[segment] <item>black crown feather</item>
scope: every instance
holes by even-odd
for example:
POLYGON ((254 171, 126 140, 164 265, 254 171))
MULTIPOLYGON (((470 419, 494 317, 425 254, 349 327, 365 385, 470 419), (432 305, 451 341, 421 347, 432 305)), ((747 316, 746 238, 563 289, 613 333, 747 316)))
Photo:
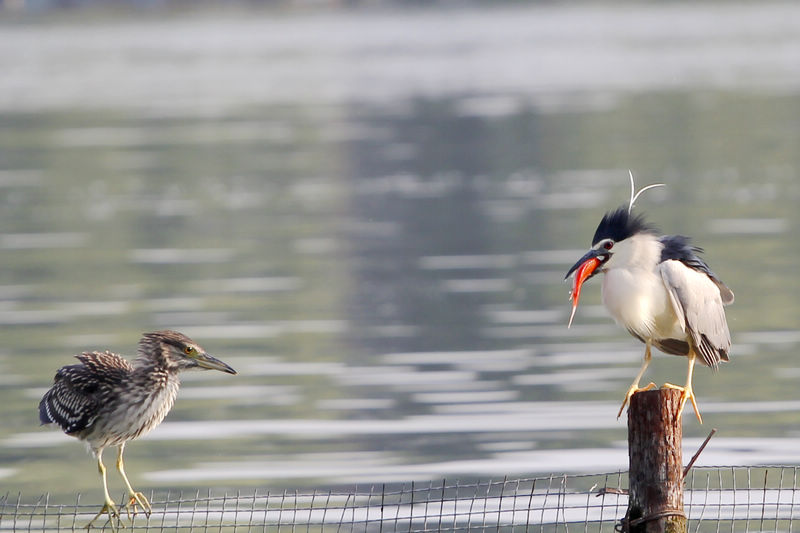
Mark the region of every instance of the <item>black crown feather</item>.
POLYGON ((593 246, 604 239, 610 239, 615 242, 621 241, 638 233, 655 233, 658 231, 645 220, 643 215, 632 215, 625 206, 605 214, 598 226, 592 241, 593 246))

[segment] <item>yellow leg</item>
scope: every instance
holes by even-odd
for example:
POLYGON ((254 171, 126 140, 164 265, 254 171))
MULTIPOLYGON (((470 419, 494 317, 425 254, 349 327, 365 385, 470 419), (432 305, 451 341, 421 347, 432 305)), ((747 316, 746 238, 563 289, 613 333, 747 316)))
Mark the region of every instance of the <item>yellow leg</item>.
POLYGON ((137 514, 137 506, 141 506, 144 513, 149 517, 152 509, 150 504, 145 496, 140 492, 135 491, 132 487, 126 475, 124 468, 123 456, 125 443, 118 446, 118 453, 116 466, 124 481, 128 492, 128 500, 125 506, 129 519, 137 514))
POLYGON ((697 419, 702 424, 702 418, 699 412, 692 386, 693 368, 697 357, 694 349, 690 349, 688 356, 689 359, 686 385, 683 387, 677 386, 670 383, 665 383, 664 387, 683 391, 682 392, 681 401, 678 413, 678 418, 680 418, 687 400, 691 400, 697 419))
POLYGON ((99 513, 87 524, 86 529, 88 530, 97 519, 102 515, 107 514, 109 523, 113 532, 117 532, 119 528, 125 526, 121 523, 120 514, 109 494, 108 490, 106 470, 102 460, 102 449, 97 454, 98 470, 102 477, 105 503, 99 513))
POLYGON ((651 382, 644 387, 640 388, 639 386, 639 382, 650 363, 652 358, 650 341, 649 340, 645 342, 646 346, 644 360, 639 372, 627 392, 617 417, 618 419, 620 417, 624 409, 629 402, 631 397, 636 393, 642 391, 650 390, 656 387, 655 383, 651 382))

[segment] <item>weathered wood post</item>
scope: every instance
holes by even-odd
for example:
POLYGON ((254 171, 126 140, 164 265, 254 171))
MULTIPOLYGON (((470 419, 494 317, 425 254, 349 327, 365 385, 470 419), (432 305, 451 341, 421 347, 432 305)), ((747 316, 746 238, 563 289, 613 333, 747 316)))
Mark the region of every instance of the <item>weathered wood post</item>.
MULTIPOLYGON (((636 393, 631 397, 628 415, 629 447, 629 504, 626 516, 623 520, 623 530, 638 533, 685 533, 687 529, 687 519, 684 513, 683 500, 682 425, 677 415, 680 404, 681 391, 673 389, 660 389, 636 393)), ((690 414, 692 406, 687 406, 690 414)))

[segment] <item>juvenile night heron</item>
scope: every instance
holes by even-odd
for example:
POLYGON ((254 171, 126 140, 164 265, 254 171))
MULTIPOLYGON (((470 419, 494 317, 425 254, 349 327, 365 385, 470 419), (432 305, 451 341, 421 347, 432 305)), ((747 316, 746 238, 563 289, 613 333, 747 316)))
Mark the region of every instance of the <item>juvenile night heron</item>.
POLYGON ((574 316, 583 282, 599 272, 604 273, 602 288, 603 303, 615 320, 646 345, 642 367, 628 390, 618 415, 620 415, 634 393, 656 387, 653 382, 639 389, 639 382, 651 360, 651 345, 668 354, 687 356, 689 361, 686 384, 682 387, 666 383, 665 387, 682 390, 679 417, 688 399, 692 402, 698 421, 702 421, 692 388, 693 369, 696 359, 715 370, 721 361, 727 361, 731 340, 723 306, 734 302, 734 294, 710 269, 698 255, 702 250, 691 245, 687 236, 659 236, 643 217, 631 214, 634 202, 641 192, 655 186, 651 185, 634 194, 633 178, 631 174, 631 196, 629 205, 605 214, 597 228, 590 249, 567 273, 567 277, 575 273, 572 295, 573 307, 570 325, 574 316))
POLYGON ((86 352, 76 356, 80 363, 59 368, 55 376, 53 385, 46 393, 38 405, 41 424, 57 423, 66 434, 84 441, 96 457, 103 484, 105 504, 87 528, 104 513, 108 515, 112 530, 116 531, 121 522, 120 513, 109 494, 105 467, 102 458, 103 450, 110 446, 118 446, 116 466, 125 484, 128 494, 125 509, 129 516, 136 514, 138 506, 149 516, 152 508, 145 496, 132 488, 124 470, 123 453, 126 442, 149 432, 161 422, 172 407, 179 389, 179 372, 188 369, 212 369, 236 375, 235 370, 223 362, 207 354, 199 345, 183 334, 173 331, 166 330, 143 334, 138 346, 138 357, 133 364, 117 354, 109 352, 86 352))

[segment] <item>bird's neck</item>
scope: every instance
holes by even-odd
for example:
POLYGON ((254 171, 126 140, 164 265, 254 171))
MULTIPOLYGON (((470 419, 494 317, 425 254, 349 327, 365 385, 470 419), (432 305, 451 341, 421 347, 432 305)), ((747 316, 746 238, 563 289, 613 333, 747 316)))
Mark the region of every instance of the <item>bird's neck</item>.
POLYGON ((634 270, 640 269, 651 270, 661 261, 661 253, 663 246, 655 235, 647 233, 635 235, 619 243, 615 246, 613 259, 609 261, 608 270, 615 268, 634 270))
POLYGON ((178 385, 180 383, 178 373, 178 367, 171 368, 157 358, 145 357, 139 357, 134 362, 134 368, 133 373, 152 383, 161 387, 166 387, 172 384, 178 385))
POLYGON ((134 405, 130 407, 130 413, 133 413, 132 419, 138 421, 127 431, 127 439, 135 438, 148 432, 158 425, 171 409, 177 396, 180 384, 177 372, 172 372, 158 362, 151 359, 141 357, 134 362, 134 368, 130 377, 127 381, 128 393, 137 400, 134 405))
POLYGON ((615 320, 642 340, 652 338, 663 326, 662 322, 667 322, 670 326, 674 320, 674 314, 660 274, 657 267, 661 259, 662 245, 654 235, 646 234, 632 237, 614 247, 615 253, 603 280, 602 295, 604 305, 615 320))

